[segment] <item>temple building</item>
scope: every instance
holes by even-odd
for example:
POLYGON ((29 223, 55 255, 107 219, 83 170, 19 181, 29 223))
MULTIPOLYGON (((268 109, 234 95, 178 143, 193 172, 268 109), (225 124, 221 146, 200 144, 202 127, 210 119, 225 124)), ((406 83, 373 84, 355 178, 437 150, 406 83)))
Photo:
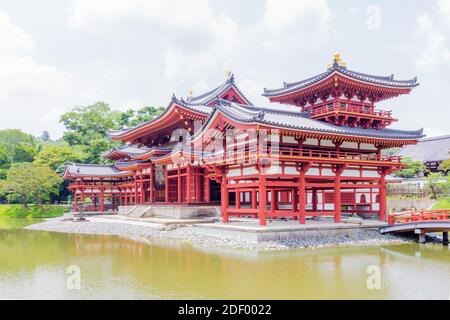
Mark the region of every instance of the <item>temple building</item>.
POLYGON ((303 224, 311 216, 330 216, 339 223, 343 214, 354 214, 377 216, 381 221, 386 219, 386 175, 402 167, 401 158, 397 156, 383 156, 382 149, 415 144, 423 136, 422 130, 410 131, 387 128, 396 121, 391 112, 377 109, 376 103, 408 93, 418 85, 417 80, 397 80, 392 76, 377 76, 351 71, 336 53, 331 63, 323 73, 299 82, 285 83, 279 89, 264 89, 263 95, 270 102, 263 106, 253 105, 236 84, 234 75, 228 72, 226 82, 201 95, 178 98, 174 95, 165 111, 155 119, 132 128, 111 132, 111 139, 123 142, 123 146, 105 153, 104 157, 113 161, 114 165, 99 165, 68 163, 63 177, 70 181, 69 189, 74 193, 74 211, 95 211, 106 212, 125 206, 220 206, 223 223, 234 217, 247 217, 258 219, 260 225, 279 219, 291 219, 303 224))

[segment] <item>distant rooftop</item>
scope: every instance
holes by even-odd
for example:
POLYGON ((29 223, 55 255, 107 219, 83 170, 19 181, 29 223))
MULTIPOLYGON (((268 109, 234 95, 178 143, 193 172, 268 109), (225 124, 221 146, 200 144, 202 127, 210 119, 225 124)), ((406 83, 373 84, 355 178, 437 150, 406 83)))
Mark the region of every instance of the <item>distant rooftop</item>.
POLYGON ((442 161, 450 158, 449 151, 450 153, 450 135, 446 135, 444 136, 434 137, 421 139, 416 145, 409 145, 405 146, 396 153, 396 155, 404 157, 409 157, 415 160, 418 160, 422 162, 437 161, 442 161))

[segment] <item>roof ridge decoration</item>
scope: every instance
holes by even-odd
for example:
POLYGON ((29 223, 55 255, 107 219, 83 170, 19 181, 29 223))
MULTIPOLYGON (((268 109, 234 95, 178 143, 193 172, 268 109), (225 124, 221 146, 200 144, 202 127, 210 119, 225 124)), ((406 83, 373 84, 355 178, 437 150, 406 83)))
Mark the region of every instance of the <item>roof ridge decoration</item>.
POLYGON ((199 104, 206 105, 219 98, 219 96, 231 88, 234 88, 239 94, 248 104, 252 105, 251 101, 250 101, 236 85, 234 73, 233 74, 229 69, 226 73, 226 81, 213 89, 206 92, 200 95, 196 96, 192 96, 192 90, 191 89, 187 97, 184 101, 189 104, 199 104))
POLYGON ((328 65, 328 69, 335 69, 340 67, 342 68, 346 68, 347 66, 347 64, 346 63, 342 61, 340 54, 337 52, 335 53, 334 53, 332 62, 328 65))
POLYGON ((333 57, 332 63, 329 64, 326 71, 312 77, 299 81, 290 83, 284 82, 282 88, 272 89, 264 88, 263 96, 268 97, 274 97, 292 93, 292 92, 306 88, 319 82, 335 73, 358 81, 362 81, 370 84, 394 88, 397 89, 411 89, 419 85, 417 82, 417 76, 409 80, 398 80, 394 78, 394 74, 387 76, 370 75, 370 74, 359 72, 348 69, 346 64, 338 53, 335 53, 333 57))

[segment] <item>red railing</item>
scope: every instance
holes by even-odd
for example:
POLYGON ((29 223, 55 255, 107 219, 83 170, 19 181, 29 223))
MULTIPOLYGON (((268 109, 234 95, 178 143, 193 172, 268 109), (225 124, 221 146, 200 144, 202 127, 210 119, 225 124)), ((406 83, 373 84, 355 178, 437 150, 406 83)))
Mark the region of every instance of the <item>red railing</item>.
POLYGON ((243 159, 247 160, 256 158, 256 156, 270 158, 274 159, 282 157, 314 158, 347 160, 366 161, 383 161, 401 163, 401 156, 392 156, 380 155, 373 153, 364 154, 360 153, 330 151, 322 150, 301 149, 298 147, 291 147, 281 146, 279 147, 270 147, 258 148, 258 150, 242 150, 231 152, 229 152, 224 156, 222 152, 215 155, 216 156, 209 157, 203 160, 207 163, 222 161, 242 160, 243 159))
POLYGON ((388 219, 388 223, 389 225, 409 223, 423 222, 438 221, 450 221, 450 209, 444 209, 442 210, 426 210, 410 211, 392 214, 389 214, 388 219))
POLYGON ((392 118, 392 111, 388 111, 379 109, 375 109, 372 107, 366 107, 358 105, 349 105, 347 104, 344 106, 333 104, 333 106, 328 106, 326 105, 312 109, 311 112, 312 117, 330 112, 341 111, 352 112, 360 114, 364 114, 374 116, 392 118))

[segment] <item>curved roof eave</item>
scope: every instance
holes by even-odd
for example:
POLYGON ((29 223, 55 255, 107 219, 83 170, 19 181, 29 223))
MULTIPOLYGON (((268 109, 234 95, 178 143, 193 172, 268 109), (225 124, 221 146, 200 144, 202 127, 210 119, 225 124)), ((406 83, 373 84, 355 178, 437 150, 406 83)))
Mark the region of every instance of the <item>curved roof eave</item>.
POLYGON ((416 77, 410 80, 395 80, 392 75, 384 77, 380 76, 373 76, 354 71, 341 67, 336 67, 328 70, 316 76, 294 83, 284 83, 283 88, 273 89, 268 89, 264 88, 264 92, 262 95, 266 97, 270 97, 279 96, 291 93, 301 89, 306 89, 311 86, 326 80, 336 74, 358 81, 361 81, 371 85, 374 85, 391 89, 411 89, 419 85, 416 77))
POLYGON ((193 112, 206 117, 207 113, 204 112, 193 106, 189 106, 189 104, 184 103, 176 98, 174 94, 172 100, 166 108, 164 112, 157 117, 151 120, 134 127, 126 129, 125 131, 122 131, 117 134, 112 133, 109 134, 112 139, 118 140, 122 138, 125 138, 131 134, 135 131, 144 127, 149 126, 161 120, 168 115, 169 115, 174 108, 178 107, 187 109, 187 111, 193 112))

